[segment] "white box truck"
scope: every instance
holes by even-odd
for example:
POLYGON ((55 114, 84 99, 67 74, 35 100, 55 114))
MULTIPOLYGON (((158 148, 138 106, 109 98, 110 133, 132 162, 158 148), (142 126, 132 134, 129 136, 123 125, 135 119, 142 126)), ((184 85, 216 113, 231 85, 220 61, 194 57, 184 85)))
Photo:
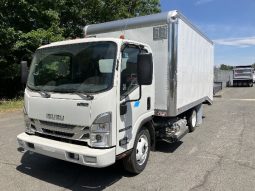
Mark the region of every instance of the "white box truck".
POLYGON ((244 65, 242 66, 235 66, 233 69, 233 86, 246 86, 253 87, 254 77, 254 68, 250 65, 244 65))
POLYGON ((179 140, 189 131, 194 131, 196 126, 202 122, 202 104, 212 104, 213 94, 213 43, 182 15, 176 11, 97 24, 89 25, 84 28, 85 38, 52 43, 38 48, 34 55, 29 74, 25 91, 24 115, 25 119, 25 132, 18 135, 17 138, 20 149, 25 150, 84 165, 95 167, 102 167, 109 166, 122 158, 126 170, 138 174, 145 168, 151 150, 155 148, 156 141, 163 140, 171 143, 179 140))

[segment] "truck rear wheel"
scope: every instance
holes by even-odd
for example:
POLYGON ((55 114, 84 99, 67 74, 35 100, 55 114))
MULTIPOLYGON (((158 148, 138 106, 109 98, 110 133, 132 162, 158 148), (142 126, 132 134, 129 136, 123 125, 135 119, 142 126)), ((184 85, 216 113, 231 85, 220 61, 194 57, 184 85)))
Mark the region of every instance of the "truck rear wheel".
POLYGON ((193 132, 195 130, 197 123, 197 113, 196 109, 194 109, 190 111, 187 117, 187 124, 189 128, 189 132, 193 132))
POLYGON ((138 174, 142 172, 144 169, 147 163, 149 156, 151 146, 150 143, 151 143, 149 131, 147 129, 143 128, 142 128, 140 132, 137 134, 133 150, 130 155, 123 159, 124 168, 128 171, 134 174, 138 174))

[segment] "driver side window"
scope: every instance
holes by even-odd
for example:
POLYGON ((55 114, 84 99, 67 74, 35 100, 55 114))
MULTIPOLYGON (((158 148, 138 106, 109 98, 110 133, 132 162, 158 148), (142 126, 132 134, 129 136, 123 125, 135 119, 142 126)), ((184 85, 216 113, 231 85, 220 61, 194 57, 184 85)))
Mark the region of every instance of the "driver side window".
POLYGON ((137 79, 137 57, 140 51, 138 47, 127 47, 123 50, 122 54, 121 69, 121 80, 120 89, 121 97, 125 97, 126 96, 138 86, 137 79))

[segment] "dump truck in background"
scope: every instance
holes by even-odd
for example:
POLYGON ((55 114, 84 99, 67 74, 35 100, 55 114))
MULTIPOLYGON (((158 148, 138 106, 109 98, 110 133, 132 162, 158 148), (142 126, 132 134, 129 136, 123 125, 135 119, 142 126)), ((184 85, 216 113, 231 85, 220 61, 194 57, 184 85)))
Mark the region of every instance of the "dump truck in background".
POLYGON ((244 66, 235 66, 233 69, 233 86, 245 86, 252 87, 253 85, 254 68, 250 65, 246 65, 244 66))
POLYGON ((178 141, 186 134, 195 130, 196 126, 202 123, 202 104, 212 104, 213 94, 213 43, 181 14, 177 10, 164 13, 85 26, 85 38, 52 43, 41 47, 36 50, 30 69, 25 94, 24 114, 25 120, 25 132, 18 135, 17 138, 20 148, 52 157, 92 167, 104 167, 110 165, 121 159, 126 170, 136 174, 142 172, 146 165, 149 157, 150 151, 154 149, 157 141, 162 140, 172 143, 178 141))

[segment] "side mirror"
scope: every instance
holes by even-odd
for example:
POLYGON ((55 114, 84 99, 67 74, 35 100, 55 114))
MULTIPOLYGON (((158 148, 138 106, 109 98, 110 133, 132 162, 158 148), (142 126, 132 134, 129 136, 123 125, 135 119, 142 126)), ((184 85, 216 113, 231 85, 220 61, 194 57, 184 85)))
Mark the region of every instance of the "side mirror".
POLYGON ((138 55, 137 73, 137 78, 139 86, 140 85, 150 85, 152 84, 153 70, 152 54, 150 53, 141 53, 139 54, 138 55))
POLYGON ((121 105, 120 103, 120 115, 123 115, 127 113, 127 107, 126 103, 122 103, 121 105))
POLYGON ((28 76, 28 66, 27 61, 21 61, 20 65, 21 63, 21 82, 22 84, 26 84, 28 76))

